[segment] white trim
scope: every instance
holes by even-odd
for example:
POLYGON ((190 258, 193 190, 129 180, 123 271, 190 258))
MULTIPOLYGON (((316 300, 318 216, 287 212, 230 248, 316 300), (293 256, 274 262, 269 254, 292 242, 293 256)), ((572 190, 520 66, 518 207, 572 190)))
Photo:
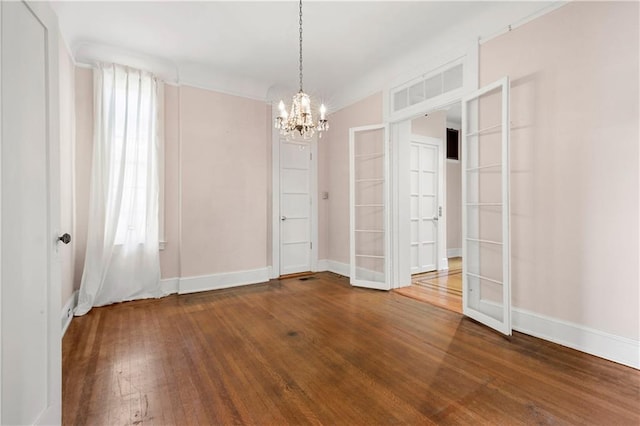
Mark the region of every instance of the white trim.
POLYGON ((519 308, 512 308, 513 329, 523 333, 568 347, 621 364, 640 370, 640 341, 619 336, 581 325, 535 313, 519 308))
POLYGON ((177 276, 173 278, 166 278, 160 280, 160 285, 163 297, 165 296, 178 293, 180 280, 177 276))
POLYGON ((348 263, 344 263, 332 260, 325 260, 322 262, 326 262, 327 268, 328 271, 337 274, 341 275, 345 277, 350 277, 350 266, 348 263))
MULTIPOLYGON (((3 140, 2 136, 3 132, 3 116, 2 77, 2 32, 0 29, 0 242, 2 241, 2 186, 2 154, 3 140)), ((0 331, 2 330, 2 292, 3 285, 2 280, 3 271, 2 270, 2 259, 3 257, 0 243, 0 331)), ((3 404, 2 391, 2 387, 0 384, 0 422, 2 418, 2 408, 3 404)), ((0 2, 0 25, 2 24, 3 8, 5 2, 0 2)), ((0 350, 0 382, 2 378, 2 373, 1 369, 2 365, 2 350, 0 350)), ((2 341, 0 338, 0 345, 2 345, 2 341)))
POLYGON ((62 308, 61 313, 61 339, 64 335, 73 318, 73 313, 77 305, 78 297, 78 290, 75 290, 70 296, 62 308))
POLYGON ((272 213, 271 236, 272 245, 271 249, 272 257, 271 255, 272 263, 270 273, 270 278, 277 278, 280 274, 280 133, 273 125, 278 114, 278 109, 272 105, 271 109, 272 115, 271 125, 272 163, 272 213))
POLYGON ((317 268, 319 239, 318 241, 319 215, 318 184, 318 143, 319 135, 317 132, 316 135, 311 142, 310 147, 311 156, 312 156, 310 163, 310 187, 311 209, 310 207, 311 218, 310 222, 311 226, 310 239, 311 237, 310 270, 314 272, 317 268))
POLYGON ((321 272, 328 271, 329 269, 328 262, 330 262, 326 259, 322 259, 317 261, 316 269, 312 272, 321 272))
POLYGON ((184 294, 196 292, 228 288, 266 282, 269 281, 269 268, 266 267, 257 269, 222 273, 181 278, 179 280, 178 294, 184 294))
POLYGON ((536 19, 564 6, 571 2, 564 0, 553 0, 555 2, 525 17, 515 21, 511 24, 501 29, 489 34, 479 37, 479 43, 483 44, 497 37, 513 30, 536 19))
POLYGON ((447 251, 447 256, 448 258, 461 257, 462 255, 462 248, 448 248, 447 251))

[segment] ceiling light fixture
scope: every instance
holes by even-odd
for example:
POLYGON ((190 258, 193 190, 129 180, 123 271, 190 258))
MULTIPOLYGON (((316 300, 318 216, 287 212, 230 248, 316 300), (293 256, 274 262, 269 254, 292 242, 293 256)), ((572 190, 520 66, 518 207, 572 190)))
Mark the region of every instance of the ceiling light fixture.
POLYGON ((320 107, 320 117, 317 123, 314 123, 311 111, 311 101, 309 96, 303 90, 303 63, 302 44, 303 40, 302 13, 302 0, 299 3, 299 92, 293 96, 291 108, 288 115, 284 102, 281 100, 279 104, 279 115, 275 120, 274 127, 278 129, 282 135, 288 135, 296 131, 305 139, 310 139, 317 129, 321 137, 323 131, 328 130, 329 126, 326 117, 326 108, 323 103, 320 107))

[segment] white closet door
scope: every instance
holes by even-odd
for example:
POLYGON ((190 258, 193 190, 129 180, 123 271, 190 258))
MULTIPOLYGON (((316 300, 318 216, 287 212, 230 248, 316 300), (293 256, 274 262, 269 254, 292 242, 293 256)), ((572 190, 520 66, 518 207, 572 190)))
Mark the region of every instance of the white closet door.
POLYGON ((462 156, 463 178, 462 190, 463 196, 463 313, 468 316, 506 335, 511 335, 509 202, 509 81, 507 77, 483 88, 463 99, 463 145, 462 156))
POLYGON ((438 194, 438 170, 439 148, 438 144, 426 142, 433 138, 422 138, 426 141, 416 141, 413 137, 410 147, 410 212, 411 234, 411 274, 433 271, 437 269, 439 205, 438 194))
POLYGON ((311 271, 311 195, 310 191, 311 183, 311 148, 309 142, 298 142, 281 139, 280 144, 280 212, 281 216, 280 237, 280 274, 283 275, 311 271))
POLYGON ((386 290, 390 290, 389 255, 389 205, 388 182, 389 169, 388 158, 388 129, 386 125, 376 125, 350 129, 350 279, 351 285, 386 290))
POLYGON ((0 2, 0 83, 2 103, 0 107, 0 202, 2 206, 0 225, 1 336, 0 371, 0 424, 61 424, 61 319, 60 262, 56 246, 60 207, 59 190, 58 70, 57 65, 58 46, 56 17, 46 2, 0 2))

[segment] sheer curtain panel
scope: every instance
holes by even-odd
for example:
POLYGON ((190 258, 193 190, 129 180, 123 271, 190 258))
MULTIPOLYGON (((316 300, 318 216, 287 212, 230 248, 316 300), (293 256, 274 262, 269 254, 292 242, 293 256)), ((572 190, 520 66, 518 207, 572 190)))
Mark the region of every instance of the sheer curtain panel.
POLYGON ((159 189, 158 174, 158 118, 157 97, 158 83, 152 74, 118 65, 105 64, 94 70, 94 139, 86 258, 82 278, 76 315, 85 315, 92 307, 130 300, 162 296, 160 285, 158 206, 159 189))

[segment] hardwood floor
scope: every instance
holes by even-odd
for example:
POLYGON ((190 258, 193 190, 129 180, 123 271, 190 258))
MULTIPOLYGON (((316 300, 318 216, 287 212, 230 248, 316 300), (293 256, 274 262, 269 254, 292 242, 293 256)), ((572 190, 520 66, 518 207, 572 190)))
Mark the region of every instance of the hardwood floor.
POLYGON ((436 271, 420 274, 412 275, 412 284, 409 286, 393 290, 397 293, 414 299, 432 304, 462 314, 462 257, 449 258, 449 269, 444 271, 436 271))
POLYGON ((74 319, 63 340, 63 423, 84 425, 147 424, 261 424, 488 424, 565 424, 638 425, 640 421, 640 372, 639 371, 518 333, 508 340, 455 313, 390 292, 351 288, 346 279, 327 272, 303 281, 294 278, 241 288, 125 303, 91 310, 88 315, 74 319))

